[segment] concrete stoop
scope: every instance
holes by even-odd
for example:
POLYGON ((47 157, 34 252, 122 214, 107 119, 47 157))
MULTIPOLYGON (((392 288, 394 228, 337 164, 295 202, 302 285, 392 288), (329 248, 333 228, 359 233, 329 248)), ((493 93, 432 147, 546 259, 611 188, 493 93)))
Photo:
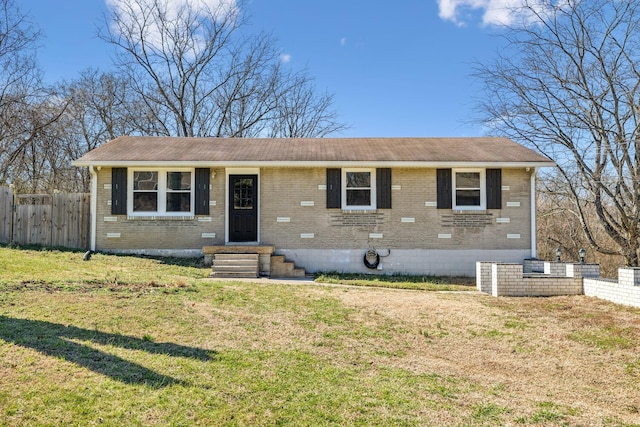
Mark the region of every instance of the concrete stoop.
POLYGON ((305 268, 296 267, 294 263, 286 260, 285 256, 273 254, 275 248, 271 246, 257 245, 227 245, 223 246, 203 246, 203 251, 205 259, 205 265, 212 265, 211 277, 226 278, 254 278, 262 276, 277 278, 303 278, 306 274, 305 268))
POLYGON ((306 272, 304 268, 296 267, 294 263, 286 260, 285 256, 281 255, 271 255, 271 262, 270 277, 275 278, 301 278, 306 276, 306 272))
POLYGON ((213 260, 211 277, 232 278, 255 278, 259 276, 259 254, 246 253, 232 254, 219 253, 214 255, 213 260))

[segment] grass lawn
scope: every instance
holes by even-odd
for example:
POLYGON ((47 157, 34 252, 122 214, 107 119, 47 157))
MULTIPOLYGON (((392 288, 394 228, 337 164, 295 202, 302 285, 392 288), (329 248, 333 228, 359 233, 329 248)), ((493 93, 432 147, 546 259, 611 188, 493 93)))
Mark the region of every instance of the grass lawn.
POLYGON ((320 273, 315 275, 315 281, 322 283, 361 286, 407 289, 434 291, 463 291, 476 290, 475 283, 475 278, 461 277, 443 277, 408 276, 394 275, 393 276, 381 275, 347 274, 327 273, 320 273))
POLYGON ((105 425, 298 426, 389 425, 478 426, 511 425, 625 426, 640 425, 640 311, 585 297, 529 298, 493 298, 473 292, 434 292, 380 288, 236 282, 205 279, 209 271, 177 261, 98 255, 83 263, 81 253, 0 248, 0 425, 105 425))

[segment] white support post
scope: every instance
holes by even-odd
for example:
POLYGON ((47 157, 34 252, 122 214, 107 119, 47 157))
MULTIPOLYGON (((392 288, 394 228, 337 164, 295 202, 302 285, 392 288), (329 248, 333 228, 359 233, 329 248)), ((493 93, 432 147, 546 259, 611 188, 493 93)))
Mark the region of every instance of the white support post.
POLYGON ((531 215, 531 258, 537 258, 537 243, 536 234, 537 230, 536 223, 536 177, 537 169, 533 168, 530 179, 531 215))
POLYGON ((91 220, 90 243, 90 250, 95 252, 96 246, 97 219, 97 191, 98 181, 97 174, 93 166, 89 166, 91 177, 91 184, 90 207, 91 220))

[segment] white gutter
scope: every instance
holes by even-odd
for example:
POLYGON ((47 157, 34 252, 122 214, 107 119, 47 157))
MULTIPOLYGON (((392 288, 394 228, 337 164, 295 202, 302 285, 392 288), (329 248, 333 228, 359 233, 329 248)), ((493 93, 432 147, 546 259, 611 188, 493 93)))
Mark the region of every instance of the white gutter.
POLYGON ((93 166, 89 166, 89 170, 91 174, 91 193, 90 198, 91 223, 90 236, 90 250, 95 252, 96 246, 97 218, 97 191, 98 185, 97 174, 93 166))
POLYGON ((536 233, 537 229, 536 222, 536 179, 537 169, 533 168, 530 179, 531 215, 531 258, 537 258, 537 242, 536 233))

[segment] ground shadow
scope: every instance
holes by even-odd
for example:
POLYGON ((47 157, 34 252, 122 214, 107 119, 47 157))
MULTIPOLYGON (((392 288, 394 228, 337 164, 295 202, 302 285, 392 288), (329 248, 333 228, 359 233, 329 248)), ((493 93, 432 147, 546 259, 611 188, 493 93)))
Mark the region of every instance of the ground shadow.
POLYGON ((135 254, 99 252, 94 252, 94 253, 117 257, 128 258, 148 259, 157 261, 161 264, 185 267, 204 268, 204 260, 202 256, 198 257, 175 257, 156 255, 135 254))
POLYGON ((14 318, 0 315, 0 339, 24 347, 36 350, 46 355, 63 359, 127 384, 143 384, 155 387, 162 387, 183 382, 169 376, 163 375, 138 364, 75 341, 87 341, 98 344, 115 346, 127 349, 141 350, 149 353, 190 358, 206 361, 213 359, 215 352, 171 343, 157 343, 142 339, 125 335, 108 333, 43 321, 14 318))

